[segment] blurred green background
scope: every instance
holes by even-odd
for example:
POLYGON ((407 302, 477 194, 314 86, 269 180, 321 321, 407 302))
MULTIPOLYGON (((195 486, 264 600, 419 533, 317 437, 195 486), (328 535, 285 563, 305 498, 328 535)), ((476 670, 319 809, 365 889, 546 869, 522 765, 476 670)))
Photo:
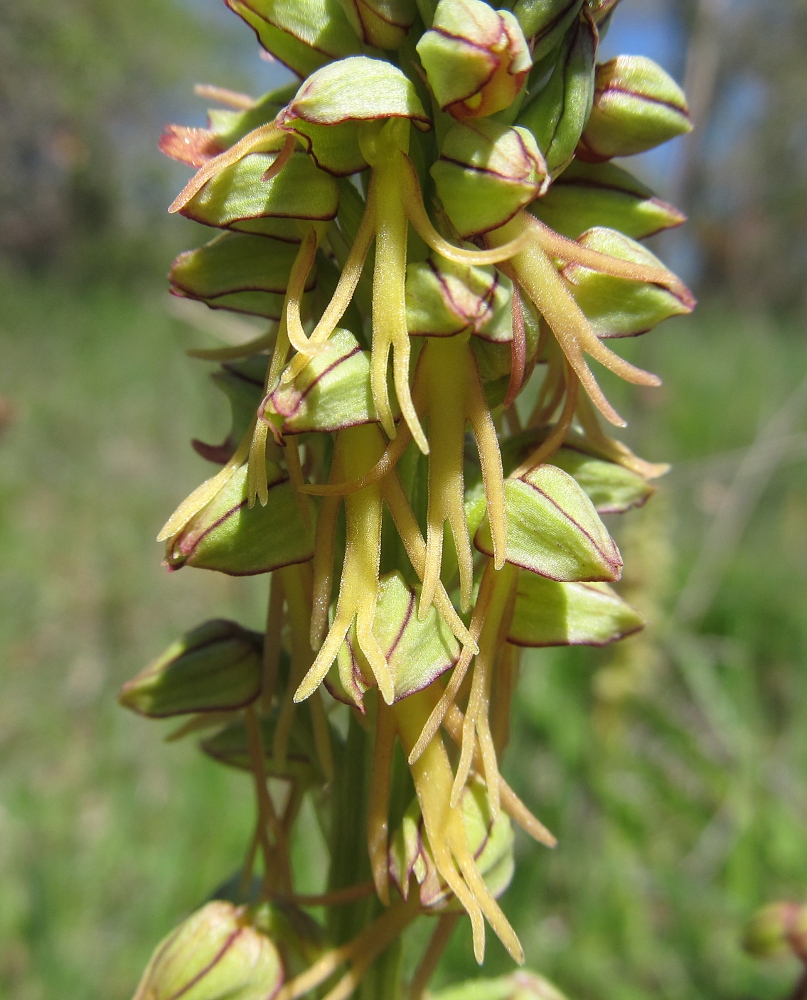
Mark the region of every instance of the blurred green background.
MULTIPOLYGON (((118 687, 179 632, 214 614, 259 624, 266 584, 189 571, 168 577, 153 537, 176 503, 210 472, 187 440, 221 440, 227 416, 201 362, 186 359, 184 348, 241 332, 217 318, 182 318, 168 306, 163 276, 175 252, 201 238, 163 211, 187 173, 160 159, 155 143, 163 122, 204 123, 204 102, 191 95, 197 80, 259 93, 276 82, 279 70, 259 58, 251 33, 217 0, 184 4, 169 0, 58 0, 46 6, 11 0, 0 13, 0 591, 0 997, 16 1000, 127 1000, 154 943, 238 866, 253 818, 249 782, 201 758, 190 743, 163 744, 164 729, 127 715, 114 701, 118 687)), ((800 0, 624 0, 603 49, 649 54, 687 83, 699 131, 634 165, 692 214, 689 228, 657 247, 694 286, 703 303, 694 318, 675 321, 625 351, 665 379, 656 393, 612 392, 632 418, 630 440, 644 456, 675 463, 654 501, 614 525, 628 566, 622 591, 653 620, 646 632, 610 651, 552 651, 526 656, 505 775, 561 839, 554 853, 518 840, 518 876, 503 901, 524 941, 530 966, 554 979, 573 1000, 637 1000, 641 998, 759 1000, 786 996, 797 971, 788 962, 754 963, 738 947, 742 923, 767 899, 807 897, 807 346, 804 335, 807 246, 807 125, 802 98, 807 75, 807 6, 800 0)), ((476 974, 465 928, 455 937, 438 974, 441 983, 476 974)), ((489 971, 509 968, 502 950, 491 943, 489 971)))

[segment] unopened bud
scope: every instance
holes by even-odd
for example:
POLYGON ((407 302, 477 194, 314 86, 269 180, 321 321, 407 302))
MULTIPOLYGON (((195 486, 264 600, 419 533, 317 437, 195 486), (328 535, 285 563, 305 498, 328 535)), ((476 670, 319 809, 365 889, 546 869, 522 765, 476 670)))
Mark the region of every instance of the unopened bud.
POLYGON ((265 505, 248 506, 247 465, 238 470, 209 502, 174 536, 167 541, 166 564, 173 571, 185 565, 214 570, 235 576, 254 575, 309 560, 313 554, 312 530, 303 518, 294 488, 280 468, 272 462, 267 462, 268 499, 265 505))
POLYGON ((187 1000, 263 1000, 274 995, 283 983, 284 973, 279 954, 271 939, 252 924, 248 909, 222 901, 212 901, 195 913, 167 936, 157 947, 135 993, 134 1000, 169 1000, 181 996, 187 1000))
POLYGON ((691 130, 692 126, 684 93, 671 77, 652 60, 638 56, 619 56, 597 67, 593 107, 576 153, 580 158, 594 162, 644 152, 691 130))
POLYGON ((482 0, 439 0, 431 29, 422 36, 417 47, 429 84, 440 107, 458 119, 488 116, 509 107, 520 90, 532 65, 529 48, 517 19, 507 10, 496 11, 482 0))
POLYGON ((753 915, 746 928, 743 939, 743 945, 746 951, 757 957, 764 958, 787 954, 790 950, 803 960, 807 962, 807 905, 788 902, 776 902, 763 907, 753 915))
POLYGON ((455 123, 446 135, 440 157, 431 169, 439 197, 452 224, 461 238, 471 238, 498 228, 514 217, 518 211, 545 190, 548 180, 544 160, 532 135, 528 130, 520 127, 509 128, 491 120, 479 120, 472 123, 455 123))
POLYGON ((410 335, 435 336, 450 336, 469 331, 474 335, 499 342, 512 340, 509 288, 504 285, 498 272, 491 268, 481 268, 466 264, 455 263, 434 256, 427 261, 410 264, 407 269, 406 290, 407 325, 410 335))
POLYGON ((142 715, 158 718, 190 713, 236 709, 249 704, 257 698, 261 689, 261 638, 230 620, 212 620, 185 634, 135 677, 124 685, 119 696, 119 703, 142 715))
POLYGON ((346 15, 358 37, 367 45, 386 50, 397 50, 404 43, 417 15, 417 7, 414 0, 341 0, 346 15))

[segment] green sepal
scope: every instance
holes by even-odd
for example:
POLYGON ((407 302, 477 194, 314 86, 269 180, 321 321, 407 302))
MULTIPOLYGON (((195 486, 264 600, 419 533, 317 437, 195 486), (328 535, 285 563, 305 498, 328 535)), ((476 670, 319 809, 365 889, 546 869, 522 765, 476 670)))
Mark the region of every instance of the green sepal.
POLYGON ((119 703, 141 715, 156 718, 203 712, 234 710, 252 703, 260 695, 262 671, 262 637, 244 629, 235 622, 224 620, 213 620, 200 625, 180 638, 134 678, 124 684, 119 695, 119 703))
POLYGON ((491 266, 483 268, 449 261, 433 255, 427 261, 409 264, 407 268, 406 289, 407 326, 410 336, 451 336, 465 332, 496 343, 512 342, 512 331, 510 309, 510 282, 491 266))
POLYGON ((562 46, 554 69, 546 84, 521 112, 516 121, 530 130, 544 156, 549 174, 554 177, 561 173, 571 161, 591 111, 594 93, 595 58, 597 47, 597 31, 588 19, 580 19, 562 46))
POLYGON ((367 45, 384 50, 396 50, 403 45, 417 16, 417 6, 414 0, 341 0, 342 7, 357 36, 367 45))
POLYGON ((495 10, 482 0, 439 0, 431 28, 423 34, 416 46, 430 88, 440 108, 460 120, 492 115, 509 107, 517 96, 532 66, 530 51, 518 21, 509 10, 495 10))
MULTIPOLYGON (((267 775, 271 777, 293 779, 306 788, 323 784, 324 778, 319 766, 314 737, 310 722, 310 713, 307 709, 296 710, 290 732, 285 763, 282 767, 273 755, 273 742, 279 710, 276 706, 271 717, 260 717, 260 728, 267 775)), ((243 717, 239 716, 218 732, 200 741, 199 748, 206 755, 222 765, 247 772, 252 770, 247 729, 243 717)))
POLYGON ((535 216, 562 235, 575 240, 588 229, 601 226, 618 230, 625 235, 634 239, 643 239, 666 229, 681 225, 687 217, 677 209, 655 196, 652 191, 626 171, 611 163, 590 163, 574 160, 561 175, 556 178, 544 196, 531 204, 530 210, 535 216))
POLYGON ((317 167, 308 155, 301 151, 294 153, 280 172, 268 181, 262 179, 265 172, 274 162, 278 154, 273 152, 249 154, 215 174, 181 210, 182 215, 206 225, 255 233, 300 242, 299 219, 310 223, 335 219, 338 206, 338 190, 334 179, 317 167))
POLYGON ((253 28, 260 44, 281 62, 301 77, 306 77, 330 61, 361 52, 361 46, 338 0, 308 0, 304 3, 291 3, 277 0, 225 0, 228 6, 253 28))
POLYGON ((645 623, 636 610, 624 601, 606 583, 588 582, 559 582, 547 579, 534 573, 519 573, 515 609, 507 640, 517 646, 536 647, 571 645, 603 646, 619 640, 641 629, 645 623))
MULTIPOLYGON (((276 319, 281 317, 285 293, 296 254, 295 246, 280 240, 238 233, 223 233, 200 248, 182 253, 175 260, 169 273, 172 294, 205 302, 210 308, 225 309, 276 319)), ((306 290, 310 291, 316 283, 316 269, 312 268, 306 283, 306 290)))
POLYGON ((429 994, 431 1000, 566 1000, 566 996, 545 978, 527 970, 522 969, 507 976, 494 979, 475 979, 429 994))
POLYGON ((359 123, 352 121, 341 123, 338 127, 296 119, 283 124, 285 129, 297 135, 305 145, 308 152, 318 167, 335 177, 347 177, 365 169, 367 165, 359 145, 359 123))
POLYGON ((284 972, 279 953, 271 939, 251 924, 249 909, 216 899, 202 907, 171 932, 156 948, 138 986, 134 1000, 173 1000, 180 995, 186 1000, 263 1000, 274 995, 283 984, 284 972))
POLYGON ((281 434, 297 434, 310 431, 331 432, 365 423, 377 422, 378 418, 372 396, 370 376, 370 353, 362 350, 353 333, 339 328, 330 338, 320 353, 314 356, 291 382, 279 384, 269 396, 264 416, 278 426, 281 434))
MULTIPOLYGON (((553 465, 539 465, 520 479, 505 479, 505 496, 507 527, 506 561, 550 579, 567 582, 588 581, 612 581, 620 578, 623 559, 591 502, 577 482, 567 473, 553 465)), ((488 555, 494 555, 488 522, 485 518, 476 534, 475 543, 478 549, 488 555)))
POLYGON ((492 120, 481 119, 470 122, 456 122, 444 138, 440 157, 431 168, 438 195, 450 220, 460 237, 467 239, 486 233, 503 225, 544 190, 548 179, 543 158, 530 132, 522 127, 510 128, 492 120))
POLYGON ((537 63, 559 45, 577 17, 583 5, 583 0, 518 0, 513 9, 514 14, 518 20, 526 37, 531 40, 533 61, 537 63))
POLYGON ((581 158, 595 161, 637 154, 653 148, 675 137, 691 131, 692 126, 684 93, 671 77, 652 60, 641 56, 620 56, 597 66, 593 106, 577 152, 581 158))
POLYGON ((385 654, 393 680, 394 701, 399 701, 409 695, 426 687, 453 666, 459 655, 459 643, 433 605, 421 620, 417 612, 417 592, 407 585, 401 573, 396 570, 381 577, 373 627, 373 632, 385 654))
MULTIPOLYGON (((469 851, 475 860, 477 869, 494 899, 502 894, 510 883, 514 870, 513 846, 514 838, 510 819, 502 809, 496 821, 491 816, 487 789, 481 779, 472 777, 463 791, 460 805, 469 851)), ((409 890, 410 879, 413 875, 419 887, 419 900, 423 907, 436 912, 461 910, 461 906, 438 874, 423 824, 418 801, 414 800, 406 812, 402 822, 390 839, 390 874, 400 893, 406 898, 409 890)))
POLYGON ((282 111, 277 120, 282 128, 298 120, 324 125, 336 125, 352 121, 372 121, 393 118, 410 119, 420 130, 431 129, 431 120, 425 112, 412 83, 401 70, 388 61, 364 56, 353 56, 329 64, 311 75, 303 84, 289 105, 282 111))
MULTIPOLYGON (((562 273, 568 283, 575 299, 597 335, 602 338, 614 338, 634 336, 645 333, 667 318, 690 313, 696 303, 688 292, 677 295, 668 289, 654 283, 633 281, 604 274, 572 264, 563 268, 562 273)), ((661 262, 646 248, 615 230, 596 227, 584 234, 579 240, 580 245, 615 258, 661 268, 661 262)))
MULTIPOLYGON (((655 493, 656 488, 636 472, 584 449, 584 443, 573 430, 573 439, 552 454, 552 464, 562 469, 575 479, 590 499, 598 513, 622 513, 634 507, 640 507, 655 493)), ((551 430, 551 426, 527 430, 508 438, 501 446, 503 466, 506 475, 523 462, 542 442, 551 430)))
POLYGON ((169 540, 166 547, 166 564, 171 571, 186 565, 213 570, 236 576, 261 574, 310 559, 313 554, 313 530, 303 519, 294 489, 283 471, 275 463, 267 462, 268 502, 248 507, 246 465, 237 470, 211 501, 196 514, 179 533, 169 540))

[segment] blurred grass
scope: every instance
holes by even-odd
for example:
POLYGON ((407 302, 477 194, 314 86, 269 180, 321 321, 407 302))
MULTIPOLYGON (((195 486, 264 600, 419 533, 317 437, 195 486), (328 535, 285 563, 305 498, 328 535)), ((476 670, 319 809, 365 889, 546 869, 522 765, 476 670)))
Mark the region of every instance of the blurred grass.
MULTIPOLYGON (((625 348, 666 379, 656 398, 629 391, 641 454, 677 463, 657 498, 617 526, 627 561, 626 592, 640 595, 655 625, 616 651, 548 651, 526 657, 506 775, 561 839, 554 853, 519 840, 518 874, 503 903, 524 938, 530 965, 558 981, 573 1000, 631 1000, 648 997, 766 999, 785 995, 793 967, 752 963, 738 949, 739 928, 754 906, 772 897, 807 894, 807 472, 802 418, 738 545, 732 546, 716 596, 698 619, 676 624, 670 613, 746 448, 807 368, 807 346, 795 328, 706 308, 697 316, 625 348)), ((55 284, 4 281, 0 286, 0 392, 15 412, 0 441, 0 672, 0 996, 23 1000, 126 1000, 154 943, 239 864, 253 815, 247 781, 199 758, 191 744, 163 745, 163 728, 129 716, 115 705, 116 688, 179 632, 214 614, 259 624, 265 584, 188 571, 168 577, 153 539, 168 513, 210 470, 186 445, 189 437, 222 440, 226 408, 203 379, 204 366, 181 355, 190 333, 166 315, 162 299, 98 290, 75 295, 55 284)), ((439 976, 443 981, 475 974, 465 929, 453 941, 439 976)), ((498 945, 491 941, 489 974, 510 967, 498 945)))

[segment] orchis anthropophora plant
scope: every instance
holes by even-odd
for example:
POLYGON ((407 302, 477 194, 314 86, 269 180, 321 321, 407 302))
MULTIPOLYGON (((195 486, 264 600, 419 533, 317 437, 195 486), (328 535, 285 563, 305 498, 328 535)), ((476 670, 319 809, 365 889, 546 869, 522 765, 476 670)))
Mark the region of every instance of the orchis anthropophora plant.
MULTIPOLYGON (((645 461, 605 433, 599 418, 623 426, 595 378, 590 359, 632 383, 656 385, 659 379, 622 359, 606 341, 639 334, 694 306, 689 291, 639 241, 684 219, 611 159, 651 148, 690 129, 685 100, 677 85, 649 59, 624 56, 598 66, 596 51, 616 0, 520 0, 508 11, 479 0, 226 0, 268 51, 302 80, 256 100, 216 88, 199 89, 220 103, 206 129, 168 128, 162 151, 198 170, 170 209, 222 231, 210 242, 177 258, 169 275, 173 294, 266 319, 266 332, 242 346, 191 352, 222 365, 212 376, 232 404, 232 430, 221 445, 193 444, 220 469, 179 506, 161 533, 169 570, 189 565, 235 575, 270 575, 265 632, 215 620, 190 631, 122 690, 122 703, 145 716, 188 716, 175 736, 208 729, 200 747, 217 762, 252 772, 257 806, 256 830, 237 886, 194 914, 160 945, 143 977, 136 998, 286 1000, 306 996, 392 1000, 400 994, 400 935, 419 916, 435 919, 435 933, 408 985, 412 1000, 421 996, 458 919, 469 915, 476 959, 483 961, 486 921, 520 964, 523 949, 497 900, 513 876, 512 820, 545 846, 556 842, 499 775, 522 648, 570 644, 605 645, 641 629, 641 618, 609 585, 620 578, 622 558, 599 516, 643 504, 666 467, 645 461), (331 852, 328 885, 314 897, 296 893, 290 845, 302 804, 309 797, 331 852)), ((496 997, 555 996, 546 982, 523 973, 495 985, 496 997)))

